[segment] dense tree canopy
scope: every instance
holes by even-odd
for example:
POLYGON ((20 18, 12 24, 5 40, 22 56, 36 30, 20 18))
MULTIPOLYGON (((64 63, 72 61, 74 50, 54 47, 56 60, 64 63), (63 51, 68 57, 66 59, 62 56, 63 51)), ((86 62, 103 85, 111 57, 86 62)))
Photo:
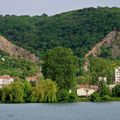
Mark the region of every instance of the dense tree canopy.
POLYGON ((51 50, 48 51, 44 59, 43 70, 43 76, 44 74, 45 78, 49 78, 57 82, 58 86, 61 88, 69 89, 73 87, 75 84, 75 79, 76 75, 78 68, 77 70, 78 64, 78 59, 73 53, 71 49, 59 47, 60 48, 55 48, 51 50))
POLYGON ((32 16, 34 17, 26 16, 19 16, 11 15, 13 16, 8 15, 4 16, 0 15, 0 34, 3 35, 14 42, 15 43, 28 49, 35 52, 38 56, 43 56, 46 51, 47 50, 58 46, 67 47, 71 48, 74 52, 76 54, 79 56, 82 56, 89 50, 97 43, 102 39, 103 39, 106 34, 113 30, 117 28, 120 28, 120 8, 110 8, 104 7, 106 8, 97 7, 99 8, 86 8, 69 12, 68 12, 53 16, 48 16, 44 15, 40 16, 32 16))

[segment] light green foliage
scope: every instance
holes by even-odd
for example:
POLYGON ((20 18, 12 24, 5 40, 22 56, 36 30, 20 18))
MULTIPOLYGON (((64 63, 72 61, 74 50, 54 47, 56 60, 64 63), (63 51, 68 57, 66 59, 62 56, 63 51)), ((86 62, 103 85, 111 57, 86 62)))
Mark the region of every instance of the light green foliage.
POLYGON ((27 81, 22 81, 23 83, 23 88, 22 88, 24 92, 24 97, 23 95, 24 102, 31 102, 33 100, 29 100, 32 98, 30 98, 32 93, 32 88, 31 84, 27 81))
POLYGON ((33 89, 32 94, 32 98, 34 101, 35 102, 56 102, 57 100, 56 96, 58 88, 56 83, 48 79, 44 80, 43 80, 33 89))
POLYGON ((1 88, 0 92, 1 90, 0 101, 2 102, 17 103, 25 102, 24 101, 23 97, 24 95, 23 86, 22 82, 14 82, 16 83, 12 83, 11 85, 6 86, 2 88, 1 88))
POLYGON ((19 82, 15 82, 11 84, 0 89, 0 94, 1 92, 0 97, 0 101, 6 103, 4 102, 15 103, 30 102, 31 88, 30 82, 29 84, 27 81, 17 81, 19 82))
POLYGON ((43 76, 44 74, 45 78, 49 78, 57 82, 57 83, 60 88, 71 89, 75 84, 75 80, 76 74, 78 70, 78 59, 73 53, 71 49, 59 47, 48 51, 44 59, 43 70, 43 76))

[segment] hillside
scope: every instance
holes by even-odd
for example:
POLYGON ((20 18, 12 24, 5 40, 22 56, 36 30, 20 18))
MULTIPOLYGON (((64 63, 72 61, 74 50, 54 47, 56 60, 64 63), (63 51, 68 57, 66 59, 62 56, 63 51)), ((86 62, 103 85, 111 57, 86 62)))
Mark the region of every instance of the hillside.
POLYGON ((106 58, 115 59, 119 59, 120 57, 120 31, 113 31, 111 32, 107 35, 106 35, 104 39, 98 43, 89 51, 87 51, 89 52, 85 54, 85 58, 86 62, 84 66, 84 69, 87 70, 89 65, 90 65, 89 63, 89 59, 91 56, 96 57, 106 58))
POLYGON ((84 69, 85 71, 90 73, 90 76, 92 76, 92 82, 91 80, 92 84, 99 82, 98 81, 98 77, 103 76, 103 77, 107 77, 108 81, 108 83, 112 83, 114 82, 115 74, 114 75, 115 71, 115 68, 120 66, 120 46, 119 48, 120 44, 120 31, 116 30, 118 31, 113 31, 106 35, 105 38, 95 45, 92 49, 87 52, 89 53, 86 53, 84 59, 85 57, 84 69))
POLYGON ((68 12, 60 14, 53 16, 48 16, 44 15, 40 16, 32 16, 34 17, 26 16, 13 16, 15 15, 10 16, 8 15, 4 16, 0 15, 0 34, 4 36, 8 39, 12 41, 14 43, 33 52, 37 55, 42 57, 46 52, 47 50, 57 46, 60 46, 72 48, 75 54, 79 56, 79 57, 83 57, 89 50, 104 38, 106 34, 117 28, 120 28, 120 8, 109 8, 107 7, 103 8, 100 7, 96 8, 86 8, 78 10, 68 12))
POLYGON ((39 66, 38 68, 39 58, 34 55, 36 54, 33 54, 29 51, 23 48, 13 44, 13 43, 8 40, 2 36, 0 36, 0 75, 9 75, 19 78, 25 79, 25 77, 37 75, 41 73, 40 70, 39 66))
POLYGON ((10 56, 2 51, 0 51, 0 75, 9 75, 20 78, 24 79, 24 78, 29 76, 33 76, 39 73, 40 75, 40 71, 38 65, 30 61, 25 60, 23 59, 19 59, 21 58, 17 59, 15 58, 10 56))
POLYGON ((23 49, 23 48, 13 44, 2 36, 0 36, 0 50, 6 52, 4 53, 8 53, 11 57, 12 56, 16 58, 28 60, 34 62, 38 62, 39 60, 39 58, 34 55, 36 54, 33 54, 29 51, 25 49, 23 49))

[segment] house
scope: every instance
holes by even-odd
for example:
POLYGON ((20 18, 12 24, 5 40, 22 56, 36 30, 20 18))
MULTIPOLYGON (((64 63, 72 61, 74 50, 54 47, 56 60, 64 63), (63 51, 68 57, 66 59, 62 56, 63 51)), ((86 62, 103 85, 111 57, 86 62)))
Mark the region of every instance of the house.
POLYGON ((120 67, 119 67, 115 69, 115 83, 120 83, 120 67))
POLYGON ((77 88, 77 94, 80 98, 80 96, 83 97, 91 96, 91 94, 92 94, 97 91, 98 91, 98 88, 100 88, 96 85, 78 85, 77 88))
POLYGON ((25 79, 29 82, 36 82, 37 80, 37 76, 30 76, 32 77, 28 77, 25 79))
POLYGON ((14 83, 14 78, 8 75, 2 75, 4 76, 0 76, 0 88, 6 85, 8 85, 12 83, 13 81, 14 83))

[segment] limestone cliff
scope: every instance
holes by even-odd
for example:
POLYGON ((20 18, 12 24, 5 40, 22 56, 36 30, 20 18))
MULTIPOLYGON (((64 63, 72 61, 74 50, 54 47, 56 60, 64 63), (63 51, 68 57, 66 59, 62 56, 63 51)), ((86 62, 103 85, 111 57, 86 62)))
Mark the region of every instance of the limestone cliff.
POLYGON ((36 54, 33 54, 29 51, 23 48, 16 45, 15 45, 8 40, 2 36, 0 36, 0 50, 5 52, 9 54, 10 56, 14 56, 15 58, 19 58, 29 60, 33 62, 38 62, 39 60, 39 58, 34 55, 36 54))
POLYGON ((114 57, 118 57, 116 56, 120 55, 120 32, 118 31, 113 31, 111 32, 107 35, 106 36, 103 40, 94 46, 85 56, 84 70, 85 69, 87 71, 90 64, 89 63, 89 57, 92 56, 96 57, 100 55, 101 51, 102 46, 103 47, 107 47, 110 46, 111 48, 113 58, 114 57))

